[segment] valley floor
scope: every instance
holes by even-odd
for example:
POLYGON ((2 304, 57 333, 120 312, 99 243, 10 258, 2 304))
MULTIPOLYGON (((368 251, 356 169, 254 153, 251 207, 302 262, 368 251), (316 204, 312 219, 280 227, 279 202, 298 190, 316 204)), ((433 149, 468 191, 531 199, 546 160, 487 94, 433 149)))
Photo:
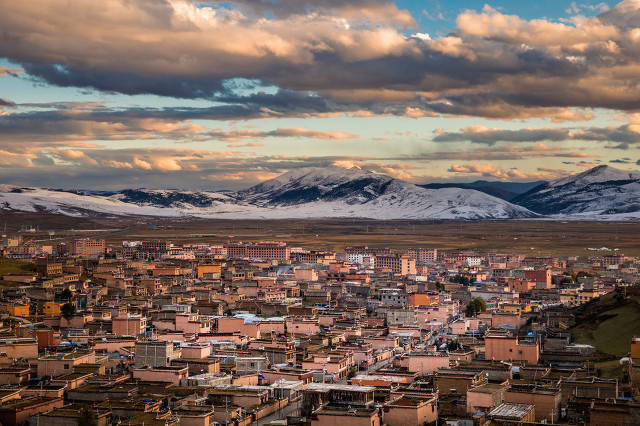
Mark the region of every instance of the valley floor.
POLYGON ((101 237, 112 243, 127 240, 168 239, 175 243, 204 241, 212 243, 220 243, 230 241, 256 241, 275 240, 317 249, 338 250, 351 245, 387 246, 396 249, 415 247, 433 247, 441 249, 471 249, 483 252, 517 252, 534 255, 571 256, 595 256, 607 252, 589 249, 616 249, 630 256, 640 256, 640 222, 575 222, 518 220, 514 221, 429 221, 338 219, 314 220, 237 220, 195 219, 189 220, 137 219, 81 219, 74 222, 63 216, 49 215, 44 222, 41 214, 32 217, 27 213, 15 214, 2 214, 2 218, 7 224, 7 232, 18 230, 25 225, 40 224, 39 232, 53 242, 59 239, 80 237, 101 237), (45 235, 50 230, 56 230, 56 236, 45 235))

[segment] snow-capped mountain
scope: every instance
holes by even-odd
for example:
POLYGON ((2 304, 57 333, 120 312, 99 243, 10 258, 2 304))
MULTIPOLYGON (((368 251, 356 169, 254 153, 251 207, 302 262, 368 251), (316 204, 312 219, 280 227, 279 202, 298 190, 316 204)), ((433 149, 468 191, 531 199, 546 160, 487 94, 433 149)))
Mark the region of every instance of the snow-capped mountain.
POLYGON ((338 167, 305 168, 292 171, 243 191, 230 193, 166 190, 128 190, 113 192, 66 191, 36 188, 0 187, 0 208, 24 211, 44 211, 74 216, 103 215, 136 215, 174 217, 179 216, 230 218, 317 218, 341 217, 387 219, 499 219, 528 218, 537 216, 527 209, 475 190, 454 188, 428 189, 387 176, 355 169, 346 169, 338 167))
POLYGON ((629 219, 640 218, 640 173, 633 171, 624 171, 605 165, 593 168, 583 173, 556 180, 539 186, 511 200, 514 203, 527 208, 542 215, 550 215, 574 218, 595 219, 629 219))

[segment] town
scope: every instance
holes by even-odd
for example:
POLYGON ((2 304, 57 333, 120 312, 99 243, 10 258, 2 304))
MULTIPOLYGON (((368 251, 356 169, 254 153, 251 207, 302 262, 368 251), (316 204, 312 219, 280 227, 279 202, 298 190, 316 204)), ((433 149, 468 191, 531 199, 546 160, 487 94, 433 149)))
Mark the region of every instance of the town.
POLYGON ((107 244, 104 239, 80 238, 54 243, 26 241, 22 232, 0 237, 2 331, 0 335, 0 424, 64 425, 333 425, 348 421, 351 426, 564 424, 616 425, 637 423, 640 418, 640 339, 633 335, 639 319, 638 259, 613 250, 586 256, 549 256, 514 253, 440 249, 428 245, 407 249, 352 245, 335 252, 278 241, 175 244, 163 238, 107 244))

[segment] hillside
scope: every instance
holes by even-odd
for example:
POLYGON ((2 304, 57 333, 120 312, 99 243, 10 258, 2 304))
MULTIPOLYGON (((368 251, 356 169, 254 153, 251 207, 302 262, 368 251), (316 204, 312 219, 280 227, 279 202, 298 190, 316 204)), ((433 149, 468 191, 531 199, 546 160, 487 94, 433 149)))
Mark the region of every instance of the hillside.
POLYGON ((626 297, 623 290, 617 290, 574 309, 573 312, 576 318, 576 324, 571 330, 572 337, 579 343, 585 343, 595 346, 598 351, 607 354, 617 356, 624 356, 630 351, 630 339, 635 335, 640 335, 640 290, 629 288, 626 297))
POLYGON ((576 219, 617 220, 634 219, 640 218, 640 174, 636 171, 627 171, 614 168, 603 164, 582 173, 543 184, 511 199, 510 202, 517 204, 537 213, 548 216, 576 219))
POLYGON ((368 172, 356 168, 348 169, 332 166, 321 168, 303 168, 294 170, 242 191, 224 194, 208 191, 151 190, 141 189, 112 192, 74 191, 40 188, 30 188, 0 185, 0 207, 6 211, 43 212, 90 218, 129 216, 224 218, 282 219, 299 218, 348 218, 466 220, 534 218, 538 215, 524 208, 475 190, 454 188, 426 189, 405 181, 385 175, 368 172))
POLYGON ((31 273, 35 272, 36 268, 34 263, 12 259, 0 258, 0 290, 8 288, 16 285, 16 283, 4 281, 2 278, 6 275, 17 275, 31 273))

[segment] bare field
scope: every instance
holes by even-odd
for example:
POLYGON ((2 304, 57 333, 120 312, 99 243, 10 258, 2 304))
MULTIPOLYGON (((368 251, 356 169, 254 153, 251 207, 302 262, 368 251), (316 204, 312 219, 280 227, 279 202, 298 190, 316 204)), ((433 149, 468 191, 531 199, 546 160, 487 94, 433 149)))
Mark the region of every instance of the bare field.
MULTIPOLYGON (((253 241, 276 240, 309 248, 340 250, 349 245, 364 245, 388 247, 399 249, 414 247, 434 247, 444 249, 472 249, 484 252, 518 252, 539 255, 594 255, 599 252, 587 249, 606 247, 610 249, 616 248, 628 255, 640 256, 640 223, 556 222, 544 221, 462 222, 405 221, 341 220, 192 220, 183 222, 173 221, 151 221, 146 224, 132 224, 124 231, 110 233, 106 237, 111 243, 126 239, 168 239, 178 243, 201 241, 220 243, 230 241, 253 241)), ((104 227, 110 227, 110 223, 103 223, 104 227)))
POLYGON ((103 237, 110 243, 119 243, 123 240, 168 239, 175 243, 198 242, 222 243, 229 241, 254 241, 277 240, 304 247, 339 251, 349 245, 364 245, 402 249, 412 247, 433 247, 443 249, 471 249, 483 252, 516 252, 534 255, 595 255, 602 252, 588 250, 588 248, 616 248, 628 255, 640 256, 640 222, 614 222, 504 221, 453 222, 433 221, 384 221, 353 219, 300 220, 230 220, 200 219, 176 220, 146 218, 142 219, 78 219, 55 215, 2 212, 2 218, 7 224, 7 232, 17 231, 24 225, 39 226, 41 231, 56 230, 56 235, 51 241, 82 237, 103 237))

